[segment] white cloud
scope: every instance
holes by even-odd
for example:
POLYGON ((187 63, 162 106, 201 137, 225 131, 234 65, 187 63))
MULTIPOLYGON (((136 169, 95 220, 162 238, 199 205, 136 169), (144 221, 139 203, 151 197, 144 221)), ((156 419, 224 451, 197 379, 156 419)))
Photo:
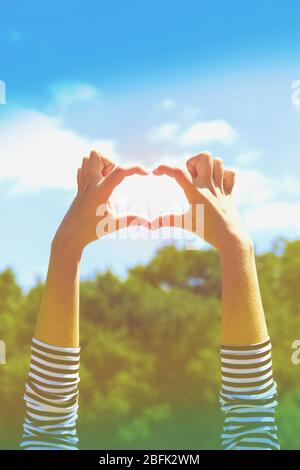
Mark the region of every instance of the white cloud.
POLYGON ((0 131, 0 151, 1 179, 15 181, 15 188, 21 190, 35 190, 48 187, 63 188, 73 188, 76 183, 76 170, 80 164, 82 158, 89 153, 91 149, 96 149, 113 158, 118 159, 114 141, 102 139, 91 140, 77 134, 69 129, 62 128, 59 119, 33 110, 19 109, 12 117, 1 124, 0 131))
POLYGON ((272 238, 285 234, 299 235, 300 231, 300 202, 299 197, 300 191, 297 192, 298 198, 290 202, 290 194, 296 195, 296 189, 294 179, 288 175, 284 175, 280 178, 269 177, 257 170, 249 170, 234 168, 237 174, 236 183, 234 194, 235 201, 242 211, 244 219, 250 231, 265 234, 267 239, 272 233, 272 238))
POLYGON ((177 107, 177 105, 176 101, 171 98, 167 98, 163 100, 160 105, 161 109, 166 110, 164 111, 172 110, 177 107))
POLYGON ((167 122, 169 123, 165 123, 158 127, 154 129, 150 132, 150 139, 154 142, 159 142, 157 143, 174 141, 176 138, 176 130, 177 132, 179 126, 178 123, 174 122, 167 122))
POLYGON ((199 113, 199 109, 193 106, 187 105, 183 105, 182 103, 178 102, 171 98, 166 98, 159 103, 159 108, 164 111, 174 111, 175 109, 176 114, 177 114, 184 118, 189 119, 195 119, 199 113))
POLYGON ((300 220, 299 216, 300 212, 300 202, 293 203, 279 202, 274 202, 272 203, 265 204, 259 207, 254 207, 244 212, 244 218, 250 229, 262 232, 265 230, 273 230, 282 234, 288 231, 300 232, 300 220))
POLYGON ((154 129, 150 133, 150 139, 157 143, 170 142, 182 148, 187 148, 204 143, 219 142, 225 144, 230 144, 237 138, 237 134, 230 124, 222 120, 213 120, 211 121, 199 121, 194 123, 184 130, 180 129, 183 127, 177 122, 167 122, 154 129))
POLYGON ((298 179, 291 175, 284 175, 281 179, 280 186, 284 192, 288 194, 293 196, 297 196, 300 195, 300 188, 299 179, 298 179))
POLYGON ((254 206, 263 204, 266 202, 271 200, 276 194, 278 186, 278 182, 274 179, 265 175, 257 170, 247 170, 235 167, 236 175, 237 175, 236 180, 235 197, 239 206, 244 207, 254 206))
POLYGON ((196 122, 183 132, 179 137, 179 144, 183 147, 189 147, 200 144, 204 143, 221 142, 219 143, 229 144, 233 142, 236 138, 237 134, 230 124, 225 121, 221 120, 212 120, 210 121, 200 121, 196 122))
POLYGON ((242 166, 246 166, 254 163, 258 160, 262 158, 264 155, 264 151, 261 149, 253 149, 255 150, 251 150, 244 152, 243 152, 237 156, 236 160, 237 164, 241 165, 242 166))
POLYGON ((299 182, 296 178, 289 174, 284 174, 279 177, 271 177, 258 170, 249 169, 247 170, 236 166, 234 169, 237 175, 236 181, 235 196, 238 203, 241 207, 261 206, 272 201, 280 201, 294 199, 300 196, 300 191, 299 182))
MULTIPOLYGON (((120 162, 120 156, 117 155, 115 142, 111 140, 99 139, 93 140, 78 134, 71 130, 63 127, 60 119, 34 110, 18 109, 11 117, 1 121, 0 134, 0 150, 1 180, 11 180, 16 190, 29 191, 47 188, 55 188, 70 189, 76 186, 76 171, 81 162, 82 157, 88 154, 90 150, 94 148, 120 162)), ((257 170, 243 168, 239 166, 235 168, 237 175, 235 198, 238 205, 242 209, 250 229, 263 231, 272 230, 284 233, 286 227, 299 231, 300 195, 299 183, 292 175, 288 174, 277 177, 271 177, 257 170)), ((144 179, 137 177, 123 184, 116 196, 126 195, 132 203, 136 202, 136 194, 144 194, 138 199, 142 202, 150 204, 154 199, 173 201, 178 205, 184 202, 182 191, 164 177, 159 178, 159 188, 156 177, 144 179)), ((168 122, 156 129, 156 137, 165 141, 175 140, 179 125, 175 122, 168 122)), ((179 152, 164 154, 160 161, 168 164, 184 166, 185 155, 181 151, 179 146, 179 152)))
POLYGON ((56 106, 60 110, 67 108, 75 103, 82 102, 86 102, 96 98, 99 94, 98 90, 93 86, 87 83, 81 82, 66 82, 57 84, 51 86, 52 105, 56 106))
POLYGON ((294 90, 292 93, 291 100, 294 106, 298 108, 300 104, 300 80, 294 80, 292 83, 292 89, 294 90))

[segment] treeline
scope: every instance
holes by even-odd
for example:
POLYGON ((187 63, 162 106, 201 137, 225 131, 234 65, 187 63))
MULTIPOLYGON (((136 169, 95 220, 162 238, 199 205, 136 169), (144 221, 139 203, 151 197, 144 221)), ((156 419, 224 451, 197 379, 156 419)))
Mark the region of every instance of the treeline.
MULTIPOLYGON (((219 435, 222 422, 218 402, 220 379, 219 357, 221 276, 218 255, 214 250, 200 251, 182 251, 170 246, 159 251, 149 264, 137 266, 129 271, 125 280, 121 280, 111 272, 100 273, 93 279, 81 283, 81 342, 82 352, 79 430, 82 448, 219 448, 219 435)), ((300 448, 300 367, 292 363, 292 342, 300 337, 300 241, 278 240, 270 252, 257 256, 260 283, 273 349, 274 370, 279 392, 278 423, 282 448, 300 448)), ((44 285, 39 283, 27 293, 22 292, 11 269, 0 274, 0 339, 5 341, 7 349, 7 365, 0 365, 0 448, 16 447, 20 436, 24 407, 22 396, 29 364, 30 343, 44 285)))

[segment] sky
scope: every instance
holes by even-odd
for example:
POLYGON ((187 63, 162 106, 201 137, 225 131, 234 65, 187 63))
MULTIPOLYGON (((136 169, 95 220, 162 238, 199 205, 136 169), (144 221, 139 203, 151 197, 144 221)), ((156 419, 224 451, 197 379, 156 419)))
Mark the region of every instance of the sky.
MULTIPOLYGON (((83 157, 93 148, 121 164, 139 163, 151 172, 160 162, 183 166, 188 157, 206 149, 223 158, 226 166, 235 169, 238 175, 235 197, 259 252, 269 249, 278 237, 296 238, 300 235, 300 84, 300 4, 298 0, 206 1, 195 0, 135 1, 57 1, 12 0, 0 2, 0 80, 6 84, 6 104, 0 104, 0 269, 13 268, 20 283, 26 289, 45 276, 51 240, 76 191, 76 171, 83 157)), ((148 261, 158 248, 171 242, 182 246, 182 232, 168 233, 156 240, 132 229, 129 240, 105 238, 87 247, 82 264, 82 276, 86 278, 109 268, 123 277, 130 266, 148 261)), ((129 205, 142 213, 151 202, 158 212, 174 204, 178 207, 186 204, 181 190, 165 177, 142 179, 138 176, 124 182, 113 195, 112 202, 116 205, 126 198, 129 205)), ((201 249, 206 246, 193 240, 195 247, 201 249)))

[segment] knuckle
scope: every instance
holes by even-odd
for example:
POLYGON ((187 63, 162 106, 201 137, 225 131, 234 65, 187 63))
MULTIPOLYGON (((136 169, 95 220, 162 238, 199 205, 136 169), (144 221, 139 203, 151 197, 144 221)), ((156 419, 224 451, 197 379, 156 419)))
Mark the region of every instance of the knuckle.
POLYGON ((213 159, 211 153, 208 151, 204 151, 200 153, 199 153, 196 158, 198 162, 199 161, 201 160, 207 162, 212 162, 213 159))
POLYGON ((196 161, 198 157, 199 156, 195 155, 191 157, 187 160, 187 165, 192 164, 194 164, 196 161))
POLYGON ((191 164, 195 166, 198 162, 205 160, 206 161, 212 161, 213 159, 211 153, 208 151, 203 151, 191 157, 187 162, 187 164, 191 164))
POLYGON ((212 156, 211 152, 207 151, 203 151, 199 153, 198 156, 199 157, 213 158, 212 157, 212 156))
POLYGON ((124 170, 122 167, 118 166, 116 166, 113 171, 116 176, 121 176, 123 174, 124 170))

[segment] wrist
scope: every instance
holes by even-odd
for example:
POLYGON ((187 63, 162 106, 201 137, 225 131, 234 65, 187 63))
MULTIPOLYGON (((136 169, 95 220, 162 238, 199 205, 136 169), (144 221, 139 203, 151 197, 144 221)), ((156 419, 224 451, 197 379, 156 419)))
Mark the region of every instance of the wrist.
POLYGON ((233 237, 229 239, 220 247, 219 252, 221 261, 225 262, 227 260, 241 259, 245 259, 250 258, 254 256, 254 246, 250 236, 244 237, 233 236, 233 237))
POLYGON ((57 232, 54 237, 51 244, 51 255, 54 259, 69 262, 78 262, 80 261, 83 249, 72 237, 67 236, 63 233, 57 232))

